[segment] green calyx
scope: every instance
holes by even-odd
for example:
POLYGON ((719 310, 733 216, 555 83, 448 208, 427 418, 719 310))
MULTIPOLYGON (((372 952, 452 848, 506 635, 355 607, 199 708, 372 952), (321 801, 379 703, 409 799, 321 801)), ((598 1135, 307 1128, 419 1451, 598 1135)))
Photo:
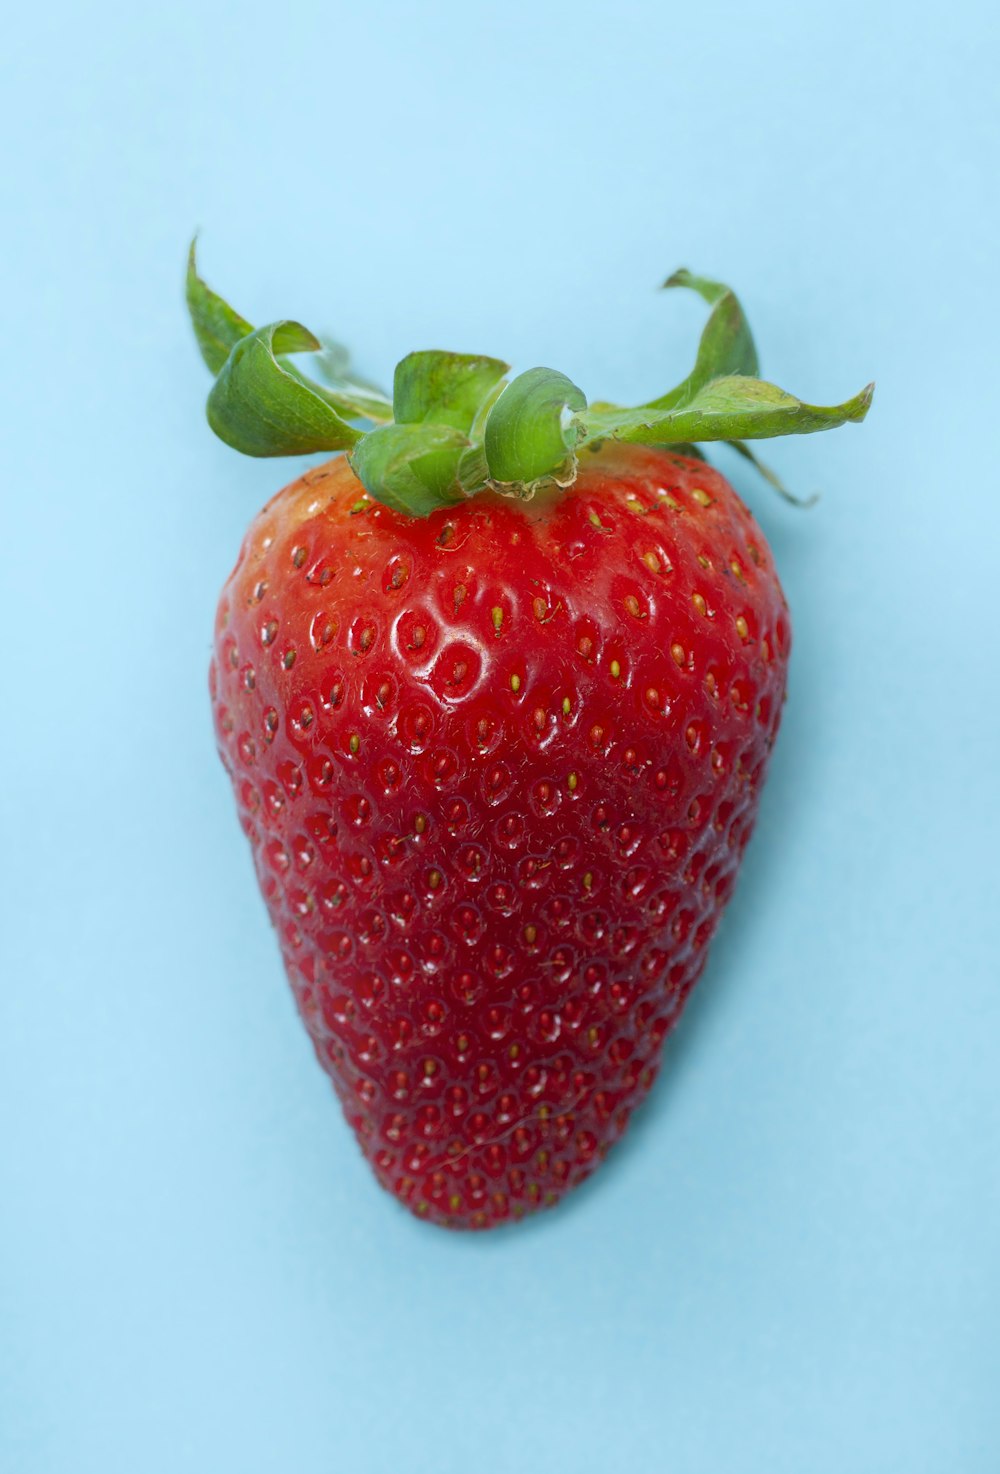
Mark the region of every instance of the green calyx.
POLYGON ((578 449, 610 440, 676 448, 690 454, 700 442, 725 441, 754 464, 778 491, 787 492, 744 442, 775 436, 816 432, 864 419, 872 400, 873 384, 838 406, 810 406, 759 377, 755 345, 738 300, 729 288, 681 269, 663 284, 697 291, 711 307, 692 372, 671 391, 636 408, 589 402, 577 386, 558 371, 536 367, 508 381, 509 366, 496 358, 436 351, 411 353, 396 366, 392 398, 351 374, 345 350, 322 342, 298 322, 280 321, 256 330, 200 279, 192 242, 187 271, 187 304, 202 357, 216 378, 207 401, 208 422, 221 440, 246 454, 266 457, 344 450, 369 495, 406 515, 423 516, 489 488, 526 499, 543 485, 573 483, 578 449), (310 352, 323 383, 303 372, 292 357, 310 352))

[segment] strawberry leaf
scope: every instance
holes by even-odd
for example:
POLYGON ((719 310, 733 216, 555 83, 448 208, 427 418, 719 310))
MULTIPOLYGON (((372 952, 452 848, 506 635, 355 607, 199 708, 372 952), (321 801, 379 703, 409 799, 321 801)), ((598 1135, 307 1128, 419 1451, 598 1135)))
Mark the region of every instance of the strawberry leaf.
POLYGON ((509 365, 493 358, 432 350, 412 353, 400 361, 395 369, 393 392, 393 413, 397 424, 434 423, 448 425, 466 434, 470 431, 482 404, 509 370, 509 365))
POLYGON ((220 296, 210 289, 197 273, 196 236, 190 243, 186 277, 186 299, 197 342, 204 361, 213 374, 219 374, 231 350, 240 339, 253 331, 252 325, 244 319, 220 296))
POLYGON ((712 380, 685 402, 665 409, 652 405, 635 409, 603 409, 586 412, 581 416, 588 438, 606 438, 653 445, 665 445, 685 441, 744 440, 815 432, 864 419, 872 399, 873 384, 838 406, 827 407, 808 405, 771 383, 747 376, 731 375, 712 380))
POLYGON ((429 424, 392 424, 375 429, 360 438, 349 454, 351 466, 369 494, 382 503, 408 516, 425 516, 439 507, 464 500, 465 495, 458 477, 459 460, 469 443, 461 431, 449 425, 429 424))
POLYGON ((346 449, 358 440, 360 432, 347 423, 330 403, 326 393, 280 359, 283 354, 319 351, 320 343, 308 329, 293 321, 281 321, 256 330, 239 340, 231 350, 208 397, 207 412, 210 426, 223 441, 246 454, 263 457, 346 449))
POLYGON ((557 371, 541 367, 524 372, 506 387, 492 407, 485 424, 484 447, 491 480, 498 485, 520 486, 527 492, 542 479, 558 479, 572 466, 572 452, 583 430, 577 414, 587 407, 586 396, 572 381, 557 371))
POLYGON ((714 379, 731 375, 757 376, 759 368, 755 345, 740 304, 732 290, 723 284, 697 276, 682 267, 664 282, 664 288, 687 287, 697 292, 713 307, 702 333, 694 369, 673 391, 647 404, 649 408, 667 409, 689 402, 699 390, 714 379))

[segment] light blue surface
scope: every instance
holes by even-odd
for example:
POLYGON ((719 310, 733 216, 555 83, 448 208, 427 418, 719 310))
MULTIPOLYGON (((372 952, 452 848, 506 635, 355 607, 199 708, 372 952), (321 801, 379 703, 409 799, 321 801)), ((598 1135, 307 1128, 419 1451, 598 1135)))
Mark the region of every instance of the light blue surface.
POLYGON ((1000 1038, 997 381, 997 32, 991 4, 688 5, 562 6, 210 4, 86 8, 62 1, 20 8, 4 30, 3 437, 2 989, 0 1003, 0 1468, 4 1474, 230 1474, 669 1470, 671 1474, 993 1474, 1000 1466, 1000 1038), (796 487, 825 491, 818 510, 796 514, 725 460, 758 511, 783 573, 797 632, 791 698, 759 830, 700 993, 673 1042, 656 1096, 615 1158, 560 1212, 494 1237, 454 1238, 415 1223, 372 1185, 295 1018, 210 731, 205 677, 215 597, 249 516, 293 468, 243 461, 213 441, 201 418, 207 384, 181 311, 181 259, 198 224, 205 272, 253 319, 295 315, 358 346, 362 368, 383 376, 407 349, 441 344, 559 366, 596 396, 652 395, 687 369, 703 309, 652 288, 681 262, 734 283, 743 295, 767 371, 804 397, 840 397, 878 378, 868 425, 776 447, 771 457, 796 487))

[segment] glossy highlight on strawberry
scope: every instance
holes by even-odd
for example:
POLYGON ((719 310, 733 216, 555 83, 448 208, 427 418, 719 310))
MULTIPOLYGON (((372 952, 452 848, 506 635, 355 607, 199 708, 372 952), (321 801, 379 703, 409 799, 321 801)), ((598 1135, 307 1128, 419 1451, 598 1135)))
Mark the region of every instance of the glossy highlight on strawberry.
POLYGON ((666 284, 694 288, 711 306, 694 369, 677 388, 635 410, 595 403, 557 371, 536 368, 509 381, 501 360, 439 351, 410 354, 397 365, 392 397, 348 374, 342 353, 320 365, 326 386, 306 377, 288 355, 319 350, 309 330, 284 320, 257 331, 199 279, 191 250, 187 296, 202 355, 215 376, 208 419, 224 440, 252 455, 345 451, 281 490, 253 521, 219 603, 210 681, 216 734, 301 1018, 377 1180, 413 1213, 448 1228, 487 1229, 556 1203, 597 1167, 653 1084, 665 1041, 700 974, 752 830, 786 694, 791 622, 769 549, 749 510, 692 440, 724 439, 759 466, 745 441, 770 434, 809 433, 865 417, 872 388, 831 409, 807 405, 758 378, 755 346, 732 291, 683 271, 666 284))

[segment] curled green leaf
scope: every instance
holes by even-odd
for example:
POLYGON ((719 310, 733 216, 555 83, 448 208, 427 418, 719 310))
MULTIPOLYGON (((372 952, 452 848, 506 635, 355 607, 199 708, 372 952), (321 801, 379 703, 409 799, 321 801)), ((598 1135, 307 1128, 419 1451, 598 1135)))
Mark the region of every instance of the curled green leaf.
POLYGON ((734 375, 756 377, 759 371, 756 348, 741 306, 734 292, 723 284, 693 274, 682 267, 664 282, 664 288, 685 287, 697 292, 713 307, 701 336, 695 365, 692 371, 675 389, 648 404, 646 408, 669 409, 689 402, 699 390, 716 378, 734 375))
POLYGON ((540 367, 525 372, 513 380, 494 403, 485 424, 484 448, 491 480, 500 485, 520 485, 527 490, 544 478, 558 479, 568 470, 574 448, 583 432, 579 415, 587 406, 586 396, 572 381, 557 371, 540 367))
POLYGON ((346 422, 326 399, 322 391, 281 360, 283 354, 317 351, 321 345, 311 332, 296 322, 282 321, 259 329, 240 339, 231 350, 210 393, 206 407, 211 429, 225 442, 247 455, 264 457, 347 449, 358 440, 360 432, 346 422))
POLYGON ((197 342, 204 361, 213 374, 219 374, 231 350, 240 339, 253 332, 253 327, 203 281, 197 272, 196 237, 190 243, 186 276, 186 299, 197 342))
POLYGON ((425 516, 439 507, 464 500, 464 492, 458 477, 459 462, 468 445, 466 437, 452 426, 435 424, 393 424, 377 428, 360 438, 349 454, 352 468, 371 496, 398 512, 417 517, 425 516))
POLYGON ((394 377, 393 408, 395 422, 403 424, 430 422, 449 425, 465 434, 469 433, 483 403, 509 370, 509 365, 495 358, 431 350, 409 354, 397 364, 394 377))

